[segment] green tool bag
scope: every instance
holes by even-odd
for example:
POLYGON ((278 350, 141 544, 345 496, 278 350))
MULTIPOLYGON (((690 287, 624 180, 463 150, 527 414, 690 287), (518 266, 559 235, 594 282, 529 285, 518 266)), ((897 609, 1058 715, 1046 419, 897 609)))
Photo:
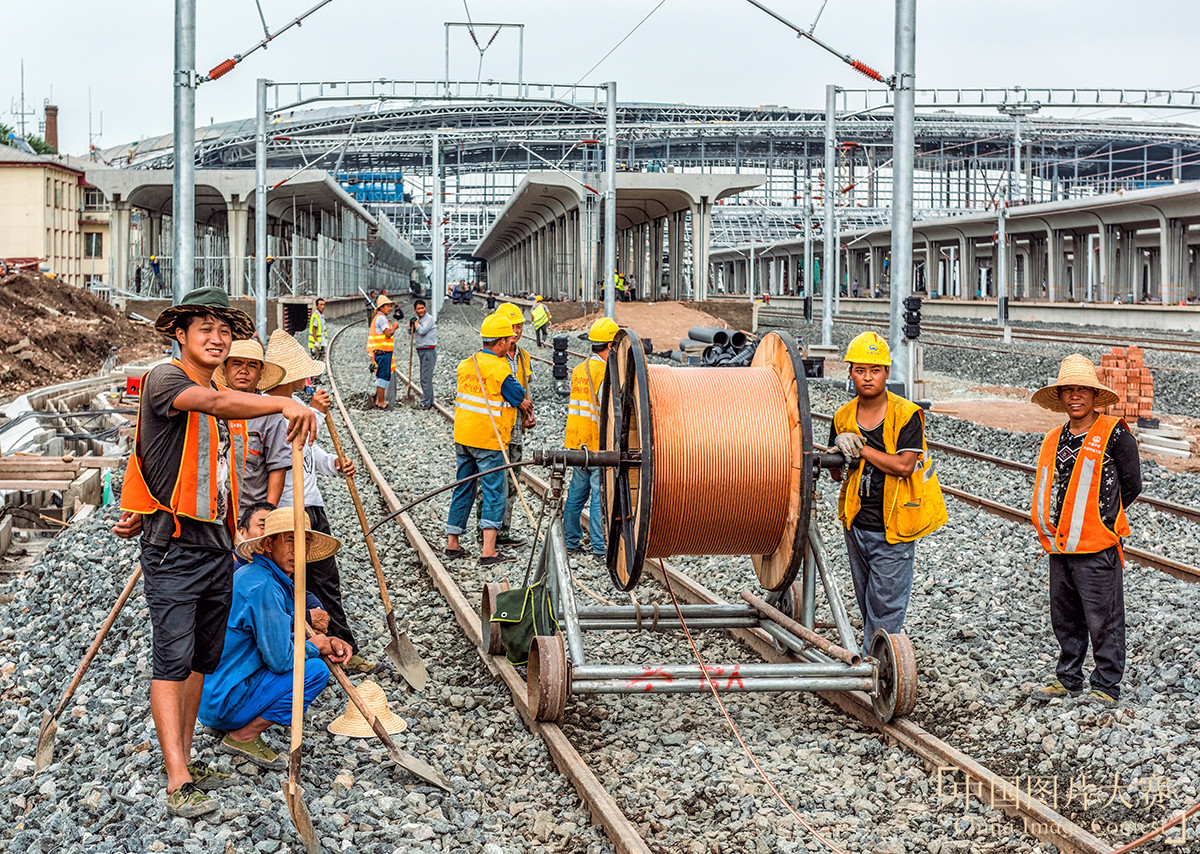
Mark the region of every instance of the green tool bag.
POLYGON ((527 587, 521 587, 500 592, 496 597, 495 608, 490 621, 493 625, 493 631, 498 625, 507 660, 514 665, 525 665, 528 660, 530 647, 535 636, 549 636, 555 634, 558 628, 549 594, 543 581, 527 587))

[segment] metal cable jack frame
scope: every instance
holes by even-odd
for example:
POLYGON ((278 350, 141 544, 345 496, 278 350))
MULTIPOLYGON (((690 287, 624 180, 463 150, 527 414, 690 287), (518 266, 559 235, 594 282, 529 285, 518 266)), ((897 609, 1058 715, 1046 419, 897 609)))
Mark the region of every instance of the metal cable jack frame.
MULTIPOLYGON (((548 532, 539 550, 531 583, 544 582, 560 629, 553 634, 535 637, 529 652, 528 676, 529 706, 539 721, 561 721, 569 696, 583 694, 703 693, 711 680, 720 691, 863 691, 872 698, 875 713, 885 722, 908 715, 916 705, 917 673, 914 651, 906 635, 877 632, 870 645, 870 657, 862 658, 818 529, 813 523, 816 481, 820 468, 841 468, 843 456, 814 451, 806 381, 799 352, 791 341, 773 332, 762 340, 751 369, 647 368, 643 348, 634 332, 623 329, 613 343, 601 397, 600 452, 534 450, 531 462, 551 467, 548 532), (656 605, 579 605, 576 600, 563 529, 563 482, 569 466, 601 467, 603 521, 608 565, 615 587, 628 592, 636 586, 646 559, 689 553, 746 554, 724 545, 771 542, 772 552, 752 555, 757 578, 769 592, 765 599, 744 591, 743 603, 679 605, 677 610, 656 605), (713 502, 695 492, 682 501, 679 481, 690 482, 689 471, 680 472, 664 431, 680 427, 681 409, 698 402, 660 391, 675 380, 695 386, 708 379, 727 400, 738 395, 729 382, 753 382, 762 394, 755 407, 779 407, 782 411, 747 416, 757 425, 763 417, 776 419, 773 434, 787 457, 777 482, 761 485, 762 495, 786 506, 786 513, 766 502, 713 502), (779 663, 680 664, 589 664, 584 635, 599 631, 679 631, 686 625, 690 629, 761 629, 799 660, 779 663), (816 621, 818 577, 833 619, 837 642, 820 635, 816 621), (702 519, 709 530, 680 534, 680 514, 702 519), (714 540, 713 531, 728 531, 733 524, 741 528, 722 543, 714 540), (699 518, 692 505, 706 503, 699 518), (689 551, 700 544, 711 551, 689 551), (778 387, 767 391, 772 376, 778 387)), ((724 462, 693 458, 690 467, 703 466, 715 482, 747 465, 752 453, 762 453, 761 441, 738 420, 722 436, 724 462)), ((481 600, 482 646, 491 655, 503 654, 499 629, 490 622, 498 593, 509 585, 486 583, 481 600)))

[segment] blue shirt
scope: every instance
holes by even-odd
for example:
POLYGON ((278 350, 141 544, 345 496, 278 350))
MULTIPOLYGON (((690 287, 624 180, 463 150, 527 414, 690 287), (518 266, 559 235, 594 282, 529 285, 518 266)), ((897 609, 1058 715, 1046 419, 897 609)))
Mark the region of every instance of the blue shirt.
MULTIPOLYGON (((510 374, 504 381, 502 385, 501 392, 502 396, 507 403, 514 408, 518 408, 524 401, 526 396, 526 392, 519 382, 510 374)), ((495 356, 498 354, 486 347, 481 350, 495 356)))
MULTIPOLYGON (((256 554, 252 561, 234 572, 232 600, 222 656, 216 671, 205 679, 198 717, 205 726, 233 717, 233 713, 255 689, 267 671, 278 674, 291 673, 293 661, 294 584, 292 579, 265 555, 256 554)), ((311 641, 305 641, 305 658, 319 657, 319 651, 311 641)), ((320 602, 309 594, 308 605, 320 607, 320 602)))

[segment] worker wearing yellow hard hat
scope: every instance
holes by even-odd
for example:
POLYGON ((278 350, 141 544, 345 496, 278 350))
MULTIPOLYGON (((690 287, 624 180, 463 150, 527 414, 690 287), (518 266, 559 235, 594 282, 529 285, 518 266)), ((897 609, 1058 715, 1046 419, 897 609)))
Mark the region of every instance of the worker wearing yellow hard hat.
POLYGON ((834 480, 843 480, 838 501, 839 518, 845 528, 845 538, 855 593, 864 624, 863 654, 872 654, 876 646, 902 631, 912 590, 915 541, 942 526, 947 520, 946 508, 925 440, 923 410, 916 404, 886 389, 892 359, 887 341, 876 332, 863 332, 851 341, 844 357, 857 396, 835 412, 828 443, 846 456, 846 470, 833 469, 834 480))
MULTIPOLYGON (((603 384, 611 345, 619 330, 615 320, 602 316, 592 323, 587 335, 592 351, 591 356, 573 369, 564 446, 570 449, 599 450, 599 426, 603 384)), ((570 483, 564 513, 565 544, 570 552, 592 555, 598 562, 605 559, 605 547, 602 526, 593 522, 589 528, 589 547, 581 546, 582 535, 581 516, 584 505, 590 501, 590 519, 599 521, 602 517, 599 467, 574 469, 570 483)))
MULTIPOLYGON (((457 464, 456 480, 461 480, 491 469, 501 469, 477 479, 483 495, 483 508, 480 521, 483 543, 479 565, 487 566, 514 561, 514 556, 497 551, 497 533, 502 524, 506 491, 505 452, 519 409, 526 429, 535 425, 532 403, 525 390, 512 375, 507 357, 516 340, 512 323, 507 317, 495 312, 485 318, 480 327, 482 349, 458 364, 454 424, 457 464)), ((447 536, 446 557, 459 559, 471 556, 461 547, 460 538, 468 523, 477 488, 475 480, 459 484, 454 490, 446 526, 447 536)))
MULTIPOLYGON (((529 396, 532 379, 532 358, 529 352, 520 346, 525 318, 520 308, 512 303, 501 303, 494 313, 509 320, 513 328, 513 343, 506 356, 512 375, 529 396)), ((507 489, 502 523, 497 536, 497 546, 521 546, 525 541, 511 533, 511 519, 517 497, 515 489, 507 489)), ((523 429, 521 421, 515 421, 507 443, 508 462, 515 463, 523 458, 523 429)), ((477 505, 479 518, 483 519, 481 500, 477 505)))
POLYGON ((535 297, 535 304, 531 312, 531 317, 534 326, 536 343, 539 349, 543 347, 543 340, 548 334, 550 321, 552 317, 549 311, 544 304, 541 296, 535 297))

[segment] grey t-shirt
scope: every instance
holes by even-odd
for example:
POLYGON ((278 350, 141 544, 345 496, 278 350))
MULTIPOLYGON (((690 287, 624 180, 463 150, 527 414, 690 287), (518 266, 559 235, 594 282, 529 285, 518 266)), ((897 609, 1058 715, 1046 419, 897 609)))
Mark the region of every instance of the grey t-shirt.
MULTIPOLYGON (((181 467, 185 444, 188 413, 172 409, 175 399, 182 391, 197 385, 181 368, 169 363, 152 368, 143 383, 140 413, 138 452, 147 487, 161 504, 168 505, 181 467)), ((225 521, 229 506, 227 466, 226 476, 220 479, 221 486, 218 504, 218 519, 213 522, 204 522, 180 516, 179 544, 187 547, 231 551, 233 546, 231 533, 225 521)), ((174 535, 175 520, 170 513, 159 511, 145 516, 143 522, 143 539, 152 545, 167 546, 174 535)), ((227 464, 230 444, 228 424, 217 418, 219 438, 218 457, 227 464)))
POLYGON ((437 339, 436 322, 431 314, 427 313, 417 320, 413 337, 414 346, 418 349, 437 346, 437 339))
POLYGON ((268 476, 270 472, 291 467, 291 451, 286 441, 287 421, 279 412, 248 420, 248 443, 245 469, 239 488, 239 500, 243 508, 267 500, 268 476))

